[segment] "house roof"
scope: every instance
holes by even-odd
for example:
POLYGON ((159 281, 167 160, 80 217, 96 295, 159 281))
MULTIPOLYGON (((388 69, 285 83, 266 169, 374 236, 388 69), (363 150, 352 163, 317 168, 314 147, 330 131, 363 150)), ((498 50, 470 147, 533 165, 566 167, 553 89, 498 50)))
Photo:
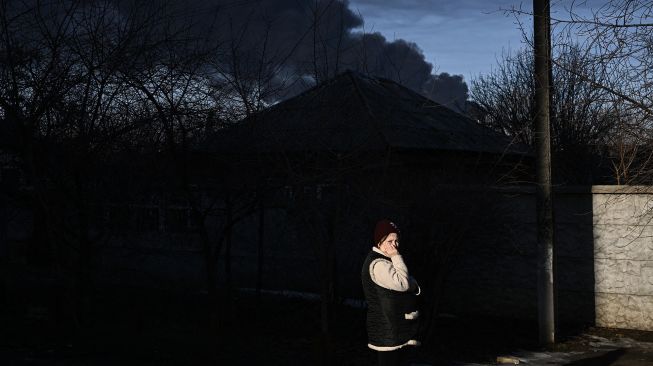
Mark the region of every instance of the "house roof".
POLYGON ((359 151, 384 151, 390 148, 397 150, 464 151, 504 154, 523 154, 527 151, 521 146, 512 146, 507 138, 450 109, 390 80, 365 76, 356 72, 348 71, 297 96, 281 102, 249 118, 234 126, 220 131, 208 141, 204 149, 213 152, 258 153, 316 151, 350 152, 359 151))

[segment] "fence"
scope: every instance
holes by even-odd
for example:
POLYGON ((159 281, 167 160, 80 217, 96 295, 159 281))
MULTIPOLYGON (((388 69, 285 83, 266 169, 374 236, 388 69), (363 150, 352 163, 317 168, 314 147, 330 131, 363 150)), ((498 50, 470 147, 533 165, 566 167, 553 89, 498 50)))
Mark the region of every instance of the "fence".
MULTIPOLYGON (((649 330, 653 330, 653 188, 637 186, 593 186, 556 189, 554 213, 555 219, 557 311, 561 321, 581 321, 606 327, 649 330)), ((463 245, 449 275, 443 298, 444 308, 450 311, 484 313, 513 317, 534 318, 536 313, 536 286, 537 282, 535 200, 533 188, 498 188, 496 208, 490 214, 497 218, 492 226, 480 225, 474 241, 463 245)))

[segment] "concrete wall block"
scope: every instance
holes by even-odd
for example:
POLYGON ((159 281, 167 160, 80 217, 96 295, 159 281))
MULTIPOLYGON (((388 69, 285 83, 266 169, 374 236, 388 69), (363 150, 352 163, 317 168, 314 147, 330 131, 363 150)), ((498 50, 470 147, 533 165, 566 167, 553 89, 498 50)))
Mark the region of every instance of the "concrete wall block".
POLYGON ((526 195, 507 195, 502 197, 502 201, 496 205, 496 211, 506 215, 510 215, 513 219, 513 220, 525 222, 536 222, 536 204, 534 196, 526 195))
POLYGON ((495 253, 499 253, 526 256, 532 256, 536 255, 537 241, 536 228, 534 225, 521 222, 515 220, 505 224, 502 230, 503 235, 501 239, 497 241, 494 249, 490 249, 495 253))
POLYGON ((595 295, 593 291, 579 291, 573 290, 569 291, 559 288, 557 294, 557 309, 556 309, 558 318, 561 322, 572 323, 579 323, 592 324, 595 320, 595 295))
POLYGON ((628 329, 649 330, 653 329, 653 296, 648 296, 626 295, 618 294, 596 293, 596 325, 603 327, 628 329))
POLYGON ((537 290, 534 288, 521 288, 507 287, 453 286, 449 285, 443 291, 444 296, 441 300, 441 306, 440 311, 458 315, 471 314, 484 314, 499 317, 503 317, 517 319, 531 319, 537 316, 537 290), (469 300, 474 298, 474 302, 469 300))
POLYGON ((596 258, 628 259, 647 260, 653 260, 653 225, 649 226, 605 224, 597 224, 594 228, 594 254, 596 258))
POLYGON ((595 286, 594 271, 594 261, 590 258, 566 257, 558 257, 556 265, 556 277, 558 289, 562 290, 579 291, 590 293, 594 291, 595 286))
POLYGON ((555 241, 557 256, 565 256, 592 259, 594 255, 593 238, 593 229, 591 223, 562 223, 556 222, 555 241))
POLYGON ((492 257, 475 257, 469 256, 460 260, 448 275, 448 282, 456 285, 472 287, 474 286, 484 288, 492 287, 521 288, 532 288, 536 283, 536 263, 533 257, 499 255, 492 257))
POLYGON ((648 296, 653 296, 653 261, 640 261, 626 260, 604 259, 597 259, 595 262, 595 289, 597 293, 630 294, 634 294, 648 296))
POLYGON ((649 225, 653 222, 653 195, 621 195, 593 194, 593 223, 598 224, 649 225))

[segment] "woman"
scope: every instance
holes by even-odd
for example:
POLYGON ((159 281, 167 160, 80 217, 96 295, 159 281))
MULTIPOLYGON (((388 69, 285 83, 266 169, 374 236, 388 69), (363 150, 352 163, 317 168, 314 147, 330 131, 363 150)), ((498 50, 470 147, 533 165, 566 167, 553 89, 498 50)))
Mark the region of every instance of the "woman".
POLYGON ((363 288, 368 306, 367 319, 368 347, 377 352, 379 365, 401 365, 405 363, 406 347, 420 345, 416 338, 419 314, 416 303, 416 297, 421 291, 415 279, 410 276, 406 265, 399 251, 399 231, 395 223, 385 219, 376 224, 374 232, 374 246, 364 262, 361 274, 363 288))

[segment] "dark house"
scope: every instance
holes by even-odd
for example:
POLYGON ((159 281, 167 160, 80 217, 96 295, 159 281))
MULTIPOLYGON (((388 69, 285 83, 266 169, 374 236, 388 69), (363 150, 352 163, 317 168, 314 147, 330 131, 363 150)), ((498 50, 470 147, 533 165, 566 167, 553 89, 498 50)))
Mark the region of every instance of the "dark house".
POLYGON ((360 297, 358 279, 362 259, 371 246, 370 232, 375 221, 383 217, 393 217, 404 228, 407 256, 416 263, 414 268, 433 279, 429 286, 439 286, 438 273, 427 273, 437 267, 435 262, 446 261, 456 243, 469 239, 470 232, 466 229, 479 210, 487 210, 488 200, 486 193, 490 186, 520 182, 527 178, 530 156, 524 147, 512 144, 508 139, 466 117, 390 80, 365 76, 350 70, 293 98, 276 104, 209 138, 198 153, 211 161, 212 170, 222 178, 221 190, 236 207, 239 197, 256 198, 258 212, 234 225, 233 247, 225 263, 236 286, 316 292, 331 296, 360 297))

